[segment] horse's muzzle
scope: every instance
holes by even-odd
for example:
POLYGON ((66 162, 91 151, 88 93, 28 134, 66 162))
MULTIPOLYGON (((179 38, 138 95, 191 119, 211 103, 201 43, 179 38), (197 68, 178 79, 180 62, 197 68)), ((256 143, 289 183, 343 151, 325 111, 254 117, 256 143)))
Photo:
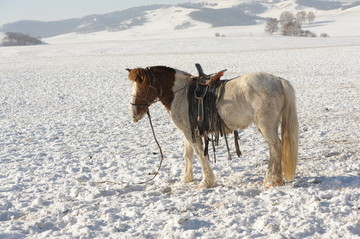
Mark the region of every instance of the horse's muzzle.
POLYGON ((132 118, 132 122, 135 123, 139 121, 141 119, 137 119, 139 118, 133 116, 132 118))
POLYGON ((131 113, 132 119, 133 122, 135 123, 141 120, 145 115, 146 111, 145 112, 141 114, 137 114, 137 113, 132 111, 131 113))

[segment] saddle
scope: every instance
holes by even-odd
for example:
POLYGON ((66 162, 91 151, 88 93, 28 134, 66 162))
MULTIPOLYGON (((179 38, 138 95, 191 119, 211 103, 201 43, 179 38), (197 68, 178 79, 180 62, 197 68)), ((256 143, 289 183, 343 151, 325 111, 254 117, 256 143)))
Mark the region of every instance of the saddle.
POLYGON ((210 76, 204 75, 206 76, 200 76, 197 78, 193 78, 193 82, 195 86, 194 96, 197 101, 198 107, 198 113, 197 120, 201 122, 202 121, 204 120, 204 99, 207 97, 215 97, 216 103, 220 95, 223 84, 224 85, 222 81, 220 81, 220 77, 223 75, 226 70, 224 70, 210 76))
MULTIPOLYGON (((223 76, 226 70, 225 70, 209 75, 205 75, 199 63, 195 65, 199 73, 199 77, 193 77, 188 89, 189 117, 193 142, 195 142, 197 137, 199 137, 205 141, 204 155, 208 156, 208 145, 211 140, 214 153, 214 157, 216 162, 215 148, 218 144, 220 136, 225 138, 228 151, 229 160, 231 157, 225 131, 226 127, 218 113, 216 107, 218 100, 224 92, 224 87, 228 80, 220 80, 221 76, 223 76)), ((234 131, 236 151, 239 158, 241 154, 239 147, 238 140, 238 132, 234 131)))

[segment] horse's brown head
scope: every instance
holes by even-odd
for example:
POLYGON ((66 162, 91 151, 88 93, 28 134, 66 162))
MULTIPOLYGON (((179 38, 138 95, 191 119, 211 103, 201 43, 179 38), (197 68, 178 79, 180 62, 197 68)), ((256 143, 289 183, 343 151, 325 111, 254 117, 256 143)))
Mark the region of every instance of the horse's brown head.
POLYGON ((132 89, 132 94, 131 105, 130 110, 132 118, 134 122, 141 120, 147 111, 149 106, 152 104, 159 95, 158 85, 156 83, 153 74, 150 69, 146 68, 147 69, 141 68, 136 68, 134 69, 125 69, 129 72, 128 79, 133 82, 132 89))

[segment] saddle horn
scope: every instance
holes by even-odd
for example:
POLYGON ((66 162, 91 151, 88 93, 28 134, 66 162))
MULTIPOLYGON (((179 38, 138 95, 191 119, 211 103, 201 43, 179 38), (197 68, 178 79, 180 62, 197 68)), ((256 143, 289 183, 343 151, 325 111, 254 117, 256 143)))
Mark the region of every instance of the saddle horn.
POLYGON ((195 64, 195 65, 198 71, 200 77, 201 76, 205 76, 207 74, 204 73, 202 68, 200 64, 198 63, 195 64))

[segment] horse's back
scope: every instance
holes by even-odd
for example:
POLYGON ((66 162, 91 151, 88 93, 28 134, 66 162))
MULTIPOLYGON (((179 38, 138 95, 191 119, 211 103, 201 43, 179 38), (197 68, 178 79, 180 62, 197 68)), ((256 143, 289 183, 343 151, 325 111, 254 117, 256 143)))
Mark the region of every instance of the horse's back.
POLYGON ((282 89, 281 78, 268 73, 260 72, 256 72, 254 73, 250 73, 234 79, 234 83, 239 85, 247 92, 251 92, 250 88, 251 89, 257 92, 265 91, 270 92, 282 92, 282 89))
POLYGON ((269 110, 276 111, 272 113, 279 115, 284 103, 284 97, 282 83, 282 78, 266 73, 260 72, 256 72, 241 76, 231 80, 226 84, 224 94, 218 105, 218 110, 220 115, 229 127, 233 129, 240 128, 245 128, 250 124, 255 121, 255 118, 262 114, 262 115, 269 114, 269 112, 263 112, 269 110))

